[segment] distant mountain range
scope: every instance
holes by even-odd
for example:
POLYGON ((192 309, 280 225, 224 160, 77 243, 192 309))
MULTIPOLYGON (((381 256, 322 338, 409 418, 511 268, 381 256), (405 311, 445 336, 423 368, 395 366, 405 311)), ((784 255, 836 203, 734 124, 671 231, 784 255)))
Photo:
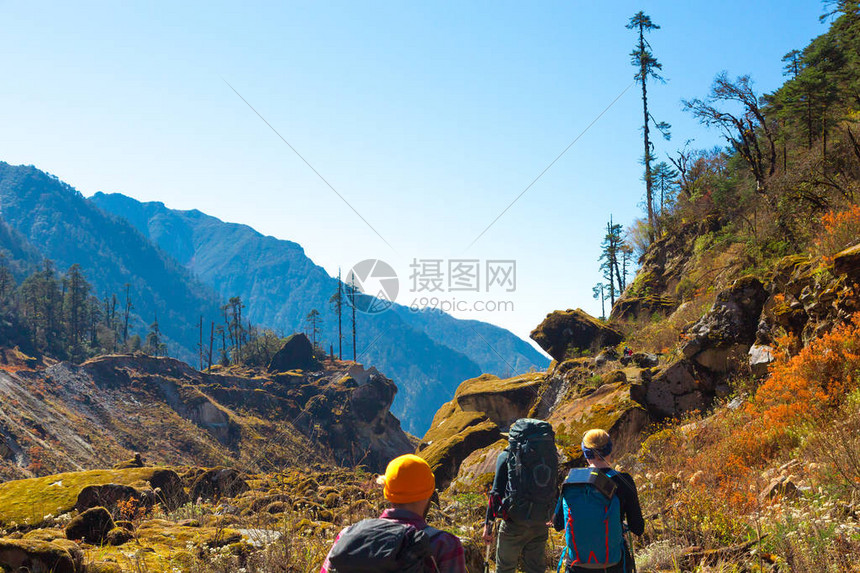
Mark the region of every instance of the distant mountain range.
MULTIPOLYGON (((137 316, 136 330, 141 332, 157 313, 172 355, 191 361, 198 336, 196 324, 201 314, 206 322, 222 320, 219 308, 228 297, 240 296, 246 307, 244 316, 255 324, 286 334, 304 329, 304 317, 315 307, 323 316, 322 340, 336 341, 336 319, 329 302, 338 282, 310 260, 299 244, 262 235, 247 225, 227 223, 199 211, 171 211, 160 202, 142 203, 120 194, 98 193, 89 200, 60 180, 31 166, 11 166, 0 161, 0 248, 16 269, 30 267, 43 257, 52 259, 61 271, 78 262, 99 295, 122 292, 130 282, 137 316)), ((488 372, 502 376, 548 366, 548 360, 527 343, 506 330, 480 321, 460 320, 438 311, 415 312, 396 304, 390 310, 376 315, 359 314, 357 351, 360 362, 376 366, 401 388, 392 410, 409 432, 423 434, 439 406, 450 398, 460 381, 488 372)), ((344 358, 352 357, 351 338, 344 339, 344 358)))

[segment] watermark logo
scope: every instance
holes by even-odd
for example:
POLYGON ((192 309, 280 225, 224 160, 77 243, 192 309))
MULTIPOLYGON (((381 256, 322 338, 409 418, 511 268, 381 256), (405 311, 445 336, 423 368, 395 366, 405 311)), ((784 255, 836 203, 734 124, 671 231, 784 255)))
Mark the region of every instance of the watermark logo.
MULTIPOLYGON (((409 266, 408 287, 413 296, 402 304, 416 312, 427 309, 449 312, 479 312, 514 311, 513 300, 480 299, 481 293, 511 293, 517 290, 517 274, 516 261, 511 259, 468 259, 414 258, 409 266), (473 297, 478 296, 476 300, 463 300, 462 296, 473 297)), ((400 284, 397 273, 391 265, 379 259, 367 259, 353 266, 346 276, 347 300, 358 311, 369 314, 377 314, 389 309, 395 302, 400 291, 400 284)))
POLYGON ((347 274, 347 286, 354 290, 348 293, 347 299, 358 311, 368 314, 377 314, 388 310, 394 303, 399 292, 399 279, 394 269, 387 262, 377 259, 366 259, 354 265, 347 274))

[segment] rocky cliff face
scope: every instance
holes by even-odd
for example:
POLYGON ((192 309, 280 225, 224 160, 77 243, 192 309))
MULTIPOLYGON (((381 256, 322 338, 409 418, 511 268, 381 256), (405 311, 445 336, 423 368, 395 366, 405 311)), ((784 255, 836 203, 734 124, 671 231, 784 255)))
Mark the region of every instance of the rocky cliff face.
POLYGON ((450 484, 454 490, 486 487, 492 477, 496 455, 507 445, 501 433, 519 416, 538 417, 550 421, 556 429, 557 442, 564 466, 583 464, 578 444, 587 428, 604 428, 612 435, 616 454, 635 453, 653 423, 710 409, 716 399, 731 395, 733 375, 750 373, 763 375, 773 358, 774 337, 788 335, 795 340, 796 350, 860 309, 860 246, 845 249, 829 263, 804 257, 789 257, 780 262, 771 276, 728 279, 741 268, 736 261, 730 264, 710 307, 682 328, 673 351, 660 355, 641 352, 620 358, 616 347, 631 324, 638 324, 637 313, 664 312, 672 316, 679 300, 668 294, 682 287, 685 272, 700 272, 693 243, 700 232, 715 229, 716 220, 687 227, 686 234, 661 240, 648 254, 633 291, 617 302, 610 324, 604 324, 580 310, 551 312, 531 336, 556 359, 546 372, 506 379, 484 376, 462 382, 453 400, 440 409, 419 448, 419 454, 430 461, 442 486, 450 484))
POLYGON ((363 464, 378 471, 393 457, 414 450, 414 446, 389 410, 397 386, 374 370, 368 371, 350 362, 328 364, 316 372, 223 371, 204 375, 176 359, 121 355, 101 357, 77 366, 63 362, 43 369, 0 371, 0 459, 0 474, 7 479, 94 467, 108 467, 138 451, 151 461, 171 465, 205 465, 234 464, 251 469, 288 466, 324 461, 349 465, 363 464))

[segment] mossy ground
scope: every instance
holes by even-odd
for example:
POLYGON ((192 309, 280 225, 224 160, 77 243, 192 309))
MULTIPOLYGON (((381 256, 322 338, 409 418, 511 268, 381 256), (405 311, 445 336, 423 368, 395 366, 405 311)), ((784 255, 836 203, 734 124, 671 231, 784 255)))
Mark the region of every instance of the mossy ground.
POLYGON ((101 485, 110 483, 130 485, 148 481, 156 470, 164 468, 134 468, 119 470, 97 470, 81 472, 72 472, 37 478, 0 483, 0 527, 30 526, 35 527, 73 510, 79 493, 88 485, 101 485))

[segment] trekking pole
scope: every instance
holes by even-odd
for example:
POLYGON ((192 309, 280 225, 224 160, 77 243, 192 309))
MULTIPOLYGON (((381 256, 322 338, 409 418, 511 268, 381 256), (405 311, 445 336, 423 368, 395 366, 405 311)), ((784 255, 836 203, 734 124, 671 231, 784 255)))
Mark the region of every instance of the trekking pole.
POLYGON ((630 559, 632 563, 632 572, 637 573, 637 568, 635 558, 635 552, 633 542, 633 536, 628 528, 626 531, 628 541, 628 545, 630 554, 630 559))
MULTIPOLYGON (((486 543, 484 564, 483 573, 490 573, 490 569, 489 562, 491 550, 493 543, 486 543)), ((491 529, 493 539, 495 539, 496 521, 494 519, 491 529)))

